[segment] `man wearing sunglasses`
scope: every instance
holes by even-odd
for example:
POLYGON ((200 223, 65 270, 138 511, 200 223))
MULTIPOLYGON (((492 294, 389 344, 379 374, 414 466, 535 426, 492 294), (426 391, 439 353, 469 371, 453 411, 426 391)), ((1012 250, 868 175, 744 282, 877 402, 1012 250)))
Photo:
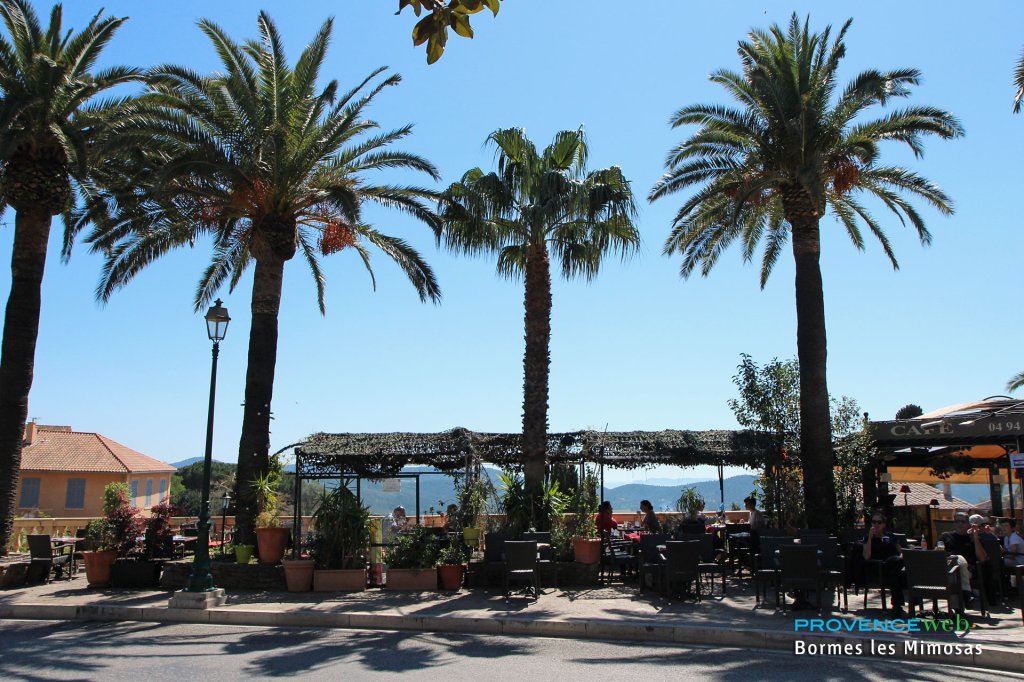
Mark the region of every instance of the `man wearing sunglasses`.
POLYGON ((967 513, 959 512, 954 515, 954 530, 941 535, 940 540, 950 557, 955 557, 958 567, 963 597, 965 606, 969 606, 974 600, 974 596, 970 586, 971 573, 969 568, 979 561, 984 561, 988 558, 981 544, 982 531, 978 524, 971 524, 967 513))
POLYGON ((904 603, 903 584, 903 563, 899 544, 895 537, 887 531, 887 524, 886 519, 882 513, 876 511, 871 515, 869 529, 867 534, 863 541, 862 558, 866 561, 874 560, 882 562, 882 574, 885 587, 891 591, 893 610, 902 611, 904 603))

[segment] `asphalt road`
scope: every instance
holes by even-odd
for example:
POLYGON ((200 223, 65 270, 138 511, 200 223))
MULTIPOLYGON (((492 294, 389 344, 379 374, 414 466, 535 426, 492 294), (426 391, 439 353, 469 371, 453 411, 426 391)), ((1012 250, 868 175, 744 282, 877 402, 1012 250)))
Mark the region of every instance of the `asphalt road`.
POLYGON ((982 672, 943 666, 892 663, 875 659, 797 657, 790 653, 558 639, 339 630, 97 622, 0 621, 0 680, 126 680, 137 682, 152 680, 196 681, 288 677, 303 679, 391 679, 496 682, 575 678, 611 680, 724 680, 742 682, 765 680, 958 680, 1024 680, 1024 675, 982 672))

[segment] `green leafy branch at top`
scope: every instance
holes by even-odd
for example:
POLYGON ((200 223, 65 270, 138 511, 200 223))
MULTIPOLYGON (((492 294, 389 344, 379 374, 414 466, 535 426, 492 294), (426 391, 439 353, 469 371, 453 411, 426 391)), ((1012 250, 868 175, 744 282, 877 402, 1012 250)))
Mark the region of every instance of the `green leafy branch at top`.
POLYGON ((500 0, 450 0, 446 3, 442 0, 399 0, 399 8, 396 15, 401 13, 406 6, 412 7, 414 14, 419 18, 425 8, 428 13, 415 24, 412 33, 414 47, 426 43, 427 64, 432 64, 440 58, 444 51, 449 27, 457 34, 466 38, 473 38, 473 31, 470 24, 469 16, 488 8, 496 17, 500 6, 500 0))

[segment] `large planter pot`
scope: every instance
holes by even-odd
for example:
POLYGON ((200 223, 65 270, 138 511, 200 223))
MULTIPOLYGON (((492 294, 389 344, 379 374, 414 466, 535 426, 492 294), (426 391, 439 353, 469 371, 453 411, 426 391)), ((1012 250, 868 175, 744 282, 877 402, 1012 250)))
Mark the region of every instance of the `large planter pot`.
POLYGON ((318 569, 313 572, 313 590, 317 592, 352 591, 363 591, 366 587, 366 570, 362 569, 318 569))
POLYGON ((575 561, 584 564, 595 564, 599 562, 601 550, 601 540, 598 538, 585 538, 577 537, 572 539, 575 561))
POLYGON ((117 557, 117 552, 114 550, 105 550, 101 551, 85 551, 81 553, 85 564, 88 587, 105 587, 109 584, 111 571, 113 565, 117 557))
POLYGON ((448 591, 457 591, 461 589, 465 567, 462 563, 453 565, 440 565, 437 570, 440 584, 440 589, 448 591))
POLYGON ((116 560, 110 570, 109 578, 111 587, 124 588, 147 588, 154 589, 159 587, 162 562, 152 561, 116 560))
POLYGON ((464 528, 463 531, 464 540, 466 544, 472 547, 479 547, 480 532, 479 528, 473 527, 475 528, 464 528))
POLYGON ((257 528, 256 531, 259 559, 260 563, 276 564, 280 562, 284 554, 290 533, 290 529, 286 528, 257 528))
POLYGON ((312 588, 315 562, 311 559, 282 559, 288 592, 309 592, 312 588))
POLYGON ((254 548, 252 545, 235 545, 235 555, 237 563, 242 564, 249 564, 251 560, 254 548))
POLYGON ((391 590, 422 591, 433 591, 437 589, 438 574, 435 568, 417 569, 397 569, 388 567, 385 588, 391 590))

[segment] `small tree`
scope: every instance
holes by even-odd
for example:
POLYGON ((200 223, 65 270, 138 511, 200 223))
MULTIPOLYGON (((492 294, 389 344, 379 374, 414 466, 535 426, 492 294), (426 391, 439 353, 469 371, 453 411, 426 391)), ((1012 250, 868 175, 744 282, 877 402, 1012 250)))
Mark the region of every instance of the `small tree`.
POLYGON ((900 408, 896 413, 895 418, 899 420, 902 419, 909 419, 921 416, 923 413, 923 409, 918 405, 911 403, 900 408))
POLYGON ((129 499, 130 491, 127 483, 117 482, 108 484, 104 489, 103 496, 103 505, 104 519, 108 525, 112 537, 111 548, 116 550, 119 557, 125 557, 133 553, 138 545, 138 538, 142 533, 143 528, 138 509, 130 504, 129 499))

